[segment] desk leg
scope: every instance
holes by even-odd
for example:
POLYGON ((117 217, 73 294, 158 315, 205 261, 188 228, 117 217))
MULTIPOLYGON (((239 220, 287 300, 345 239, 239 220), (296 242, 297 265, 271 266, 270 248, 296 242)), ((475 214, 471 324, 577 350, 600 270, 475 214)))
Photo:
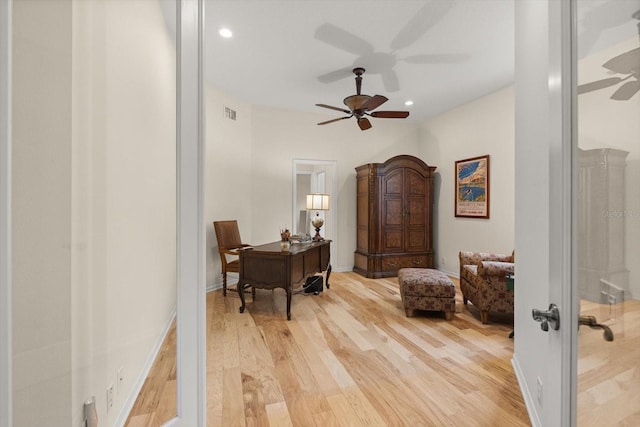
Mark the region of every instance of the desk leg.
POLYGON ((237 286, 237 290, 241 300, 241 305, 239 309, 239 313, 243 313, 245 309, 245 299, 244 284, 241 285, 241 281, 239 279, 237 286))
POLYGON ((330 285, 329 280, 331 274, 332 268, 330 263, 327 268, 326 275, 326 285, 327 289, 330 289, 330 285))
POLYGON ((292 286, 288 286, 286 289, 287 304, 286 307, 287 320, 290 320, 291 318, 291 314, 290 310, 291 308, 292 290, 292 286))

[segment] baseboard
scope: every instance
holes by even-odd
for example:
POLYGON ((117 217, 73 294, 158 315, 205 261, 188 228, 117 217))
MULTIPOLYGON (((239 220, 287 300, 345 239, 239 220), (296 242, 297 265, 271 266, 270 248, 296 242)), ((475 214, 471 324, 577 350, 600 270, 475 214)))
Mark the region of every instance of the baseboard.
POLYGON ((437 268, 437 270, 442 272, 449 276, 459 279, 459 271, 457 272, 452 272, 441 268, 437 268))
POLYGON ((206 293, 208 293, 217 290, 222 289, 222 283, 214 283, 212 284, 207 286, 206 289, 206 293))
POLYGON ((526 406, 530 421, 533 427, 542 427, 542 424, 538 415, 534 401, 533 397, 530 393, 529 389, 526 385, 525 377, 523 372, 518 361, 517 357, 515 355, 512 359, 512 364, 519 386, 524 401, 526 406))
POLYGON ((127 397, 119 415, 114 424, 116 426, 124 426, 140 392, 147 378, 170 329, 176 316, 176 310, 174 309, 170 315, 167 323, 164 329, 151 351, 146 361, 140 374, 136 380, 131 391, 127 397))

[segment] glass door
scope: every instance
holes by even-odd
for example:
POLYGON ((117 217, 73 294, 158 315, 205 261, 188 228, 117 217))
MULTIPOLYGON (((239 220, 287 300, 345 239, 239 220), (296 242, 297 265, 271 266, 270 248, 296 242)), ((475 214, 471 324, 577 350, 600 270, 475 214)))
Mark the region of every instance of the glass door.
POLYGON ((640 0, 577 0, 577 141, 574 176, 577 180, 576 228, 577 254, 576 276, 580 324, 577 339, 577 426, 606 426, 637 425, 640 420, 640 272, 640 154, 640 0))

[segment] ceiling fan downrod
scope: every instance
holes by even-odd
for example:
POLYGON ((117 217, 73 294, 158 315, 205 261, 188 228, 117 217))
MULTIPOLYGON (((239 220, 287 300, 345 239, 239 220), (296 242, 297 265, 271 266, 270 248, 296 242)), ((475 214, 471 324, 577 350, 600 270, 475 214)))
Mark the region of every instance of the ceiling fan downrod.
POLYGON ((359 95, 361 94, 362 76, 362 75, 365 71, 365 69, 361 67, 357 67, 352 70, 353 72, 356 76, 356 94, 359 95))

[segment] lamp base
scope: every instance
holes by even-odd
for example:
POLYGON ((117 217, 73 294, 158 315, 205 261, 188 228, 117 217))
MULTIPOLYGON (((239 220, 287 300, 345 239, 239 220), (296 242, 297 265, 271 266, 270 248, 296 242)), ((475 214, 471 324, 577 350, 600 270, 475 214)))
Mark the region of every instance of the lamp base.
POLYGON ((322 241, 326 240, 320 235, 320 229, 319 227, 314 230, 316 230, 316 234, 315 235, 312 239, 314 241, 322 241))
POLYGON ((323 218, 319 216, 319 212, 316 212, 316 216, 312 218, 311 223, 314 228, 315 228, 316 232, 316 233, 312 240, 315 241, 322 241, 325 239, 320 236, 320 230, 324 223, 324 219, 323 218))

